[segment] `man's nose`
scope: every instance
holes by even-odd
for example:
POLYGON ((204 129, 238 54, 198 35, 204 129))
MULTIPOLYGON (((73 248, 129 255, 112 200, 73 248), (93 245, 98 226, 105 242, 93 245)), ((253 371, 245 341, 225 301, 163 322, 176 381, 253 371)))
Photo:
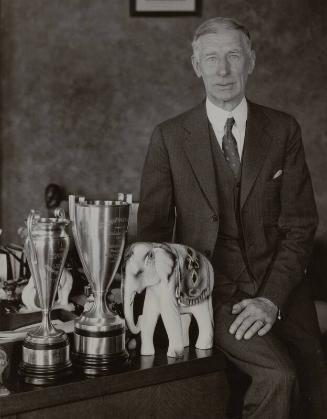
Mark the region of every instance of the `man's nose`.
POLYGON ((224 58, 223 58, 219 60, 217 66, 217 72, 219 76, 224 76, 228 74, 229 69, 227 60, 224 58))

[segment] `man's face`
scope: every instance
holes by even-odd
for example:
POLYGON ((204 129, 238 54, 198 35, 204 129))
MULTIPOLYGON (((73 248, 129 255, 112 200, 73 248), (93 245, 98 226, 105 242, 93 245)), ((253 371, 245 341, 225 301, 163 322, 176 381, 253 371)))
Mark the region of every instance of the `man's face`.
POLYGON ((244 96, 248 75, 252 73, 255 63, 255 54, 247 45, 242 32, 235 30, 221 28, 218 34, 209 34, 201 36, 197 41, 198 45, 195 55, 192 56, 192 63, 195 71, 198 77, 202 77, 207 95, 211 102, 224 109, 229 111, 235 108, 240 102, 244 96))

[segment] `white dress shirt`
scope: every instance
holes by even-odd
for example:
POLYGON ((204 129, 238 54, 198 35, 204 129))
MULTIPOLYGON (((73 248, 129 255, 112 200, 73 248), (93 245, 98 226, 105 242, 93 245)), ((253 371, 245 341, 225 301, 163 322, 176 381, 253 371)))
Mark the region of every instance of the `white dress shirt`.
POLYGON ((224 130, 225 124, 227 119, 233 117, 235 121, 234 126, 233 124, 232 132, 236 140, 239 154, 241 159, 243 150, 248 109, 247 102, 245 96, 240 103, 230 112, 223 109, 215 105, 207 98, 206 101, 206 110, 209 121, 213 128, 216 137, 221 148, 222 146, 222 139, 224 135, 224 130))

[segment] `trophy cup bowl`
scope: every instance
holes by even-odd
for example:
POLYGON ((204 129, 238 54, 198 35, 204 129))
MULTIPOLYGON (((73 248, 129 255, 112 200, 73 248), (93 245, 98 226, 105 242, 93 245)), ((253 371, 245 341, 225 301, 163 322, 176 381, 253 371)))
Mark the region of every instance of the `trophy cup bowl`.
POLYGON ((125 321, 117 315, 111 312, 107 305, 107 293, 117 271, 123 254, 127 231, 129 215, 129 203, 120 200, 112 201, 91 201, 70 194, 69 199, 69 210, 75 244, 86 276, 94 297, 93 306, 82 314, 75 322, 74 339, 75 347, 73 355, 74 364, 82 370, 86 375, 101 375, 125 364, 128 358, 128 354, 125 348, 125 321))
POLYGON ((19 372, 23 376, 25 381, 34 384, 48 384, 67 374, 71 365, 69 354, 69 342, 65 333, 52 325, 50 315, 55 299, 60 279, 69 248, 69 237, 67 229, 70 222, 65 217, 65 212, 58 208, 55 212, 55 218, 43 218, 32 209, 27 220, 27 236, 24 249, 35 285, 42 313, 42 323, 27 334, 23 342, 23 357, 19 372))

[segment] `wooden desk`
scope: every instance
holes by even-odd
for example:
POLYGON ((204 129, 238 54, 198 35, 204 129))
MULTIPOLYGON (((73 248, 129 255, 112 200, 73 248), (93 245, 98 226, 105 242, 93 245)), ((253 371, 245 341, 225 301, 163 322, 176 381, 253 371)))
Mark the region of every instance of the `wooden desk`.
POLYGON ((17 367, 21 357, 21 343, 15 343, 1 345, 6 351, 11 361, 8 376, 5 383, 12 393, 5 397, 0 398, 0 417, 7 419, 43 419, 74 418, 78 419, 125 418, 157 418, 161 419, 223 418, 228 396, 228 388, 225 373, 225 361, 223 356, 220 352, 210 351, 197 351, 193 348, 186 349, 184 358, 179 360, 171 359, 166 357, 164 350, 160 350, 156 357, 142 357, 131 353, 131 363, 125 370, 101 377, 87 378, 75 372, 63 382, 47 387, 34 386, 23 383, 17 373, 17 367))

